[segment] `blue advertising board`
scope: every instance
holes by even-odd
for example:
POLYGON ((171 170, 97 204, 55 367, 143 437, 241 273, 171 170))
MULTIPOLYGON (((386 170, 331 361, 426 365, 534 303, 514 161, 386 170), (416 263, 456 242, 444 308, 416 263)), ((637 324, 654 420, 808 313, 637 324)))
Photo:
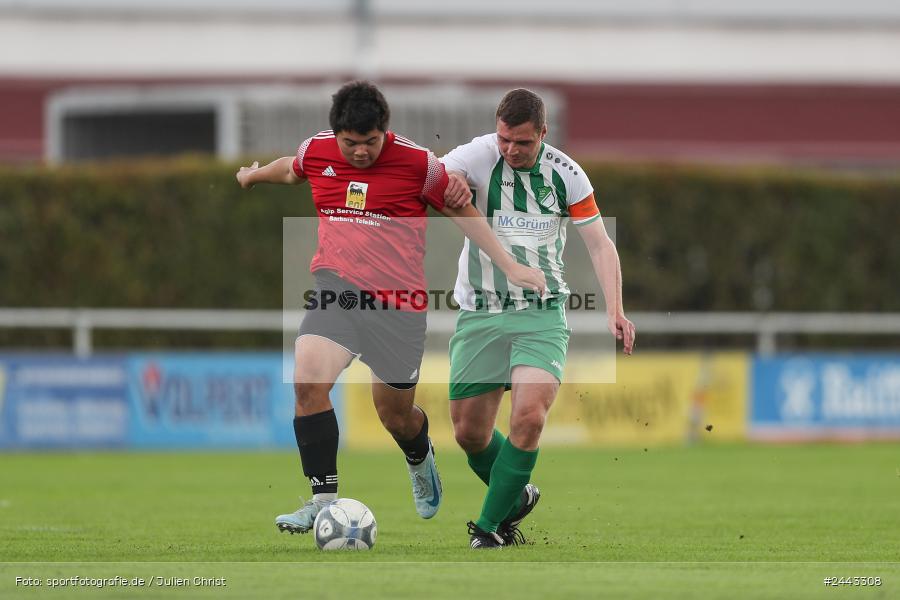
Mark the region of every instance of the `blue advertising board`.
POLYGON ((178 448, 283 446, 295 444, 292 424, 294 405, 292 384, 283 383, 282 353, 213 353, 193 354, 161 353, 129 355, 127 361, 129 390, 131 443, 138 447, 178 448))
POLYGON ((754 359, 751 382, 750 437, 761 440, 858 439, 900 438, 900 355, 871 355, 803 354, 754 359))
POLYGON ((108 357, 83 360, 67 356, 19 355, 15 356, 0 356, 0 448, 114 447, 126 445, 129 440, 129 414, 125 364, 121 357, 108 357))
MULTIPOLYGON (((69 356, 31 355, 0 355, 0 449, 124 447, 154 449, 252 448, 295 447, 293 427, 294 402, 291 358, 278 353, 207 353, 145 353, 79 359, 69 356)), ((331 395, 340 422, 342 418, 342 385, 336 384, 331 395)))

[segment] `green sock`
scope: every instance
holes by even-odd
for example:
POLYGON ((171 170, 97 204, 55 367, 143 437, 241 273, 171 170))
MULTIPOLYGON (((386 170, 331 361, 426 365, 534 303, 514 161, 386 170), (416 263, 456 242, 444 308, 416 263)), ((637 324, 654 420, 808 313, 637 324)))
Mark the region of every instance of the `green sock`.
POLYGON ((468 463, 470 467, 475 473, 485 484, 489 484, 491 470, 503 444, 507 441, 499 430, 494 429, 492 437, 487 447, 478 453, 472 454, 467 453, 468 463))
MULTIPOLYGON (((501 449, 508 439, 498 430, 494 429, 491 440, 486 448, 480 452, 473 454, 467 454, 468 464, 473 471, 485 484, 489 485, 491 470, 498 455, 501 449)), ((521 494, 516 497, 512 507, 504 518, 508 517, 513 514, 519 511, 522 503, 521 494)))
POLYGON ((496 531, 499 523, 515 510, 515 506, 523 488, 529 482, 531 473, 537 461, 538 450, 527 451, 516 448, 508 439, 503 443, 490 474, 490 481, 481 514, 475 525, 485 531, 496 531))

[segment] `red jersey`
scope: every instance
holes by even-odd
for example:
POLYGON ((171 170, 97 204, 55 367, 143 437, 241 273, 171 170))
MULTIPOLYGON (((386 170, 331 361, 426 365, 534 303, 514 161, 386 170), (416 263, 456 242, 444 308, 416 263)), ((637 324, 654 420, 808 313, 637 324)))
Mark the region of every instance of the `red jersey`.
POLYGON ((392 305, 407 310, 424 310, 421 300, 426 288, 424 265, 427 204, 441 211, 448 180, 445 168, 432 152, 388 130, 380 156, 369 168, 361 169, 350 165, 341 153, 335 134, 329 129, 309 138, 300 145, 292 167, 297 176, 308 179, 319 218, 317 251, 310 265, 311 272, 327 269, 364 290, 393 295, 392 305), (412 303, 403 293, 418 291, 417 300, 412 303))

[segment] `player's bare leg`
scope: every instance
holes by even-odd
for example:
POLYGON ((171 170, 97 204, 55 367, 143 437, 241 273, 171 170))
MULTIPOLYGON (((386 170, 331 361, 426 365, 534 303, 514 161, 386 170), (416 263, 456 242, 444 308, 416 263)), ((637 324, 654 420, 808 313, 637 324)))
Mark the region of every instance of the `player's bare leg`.
POLYGON ((398 439, 411 439, 420 431, 425 419, 424 412, 414 404, 415 388, 403 389, 396 389, 383 382, 373 374, 372 389, 373 401, 380 420, 387 431, 394 437, 398 439))
POLYGON ((331 339, 313 335, 304 335, 297 338, 294 351, 294 365, 295 416, 299 417, 311 415, 332 409, 329 393, 341 372, 350 364, 354 355, 331 339))
POLYGON ((428 435, 428 420, 423 410, 414 404, 415 388, 398 389, 381 381, 373 374, 372 391, 375 408, 383 425, 393 437, 405 455, 413 490, 413 495, 416 511, 423 518, 427 519, 433 517, 439 509, 442 497, 441 481, 435 463, 433 446, 428 435))
POLYGON ((282 531, 305 533, 310 529, 319 510, 337 497, 337 473, 336 462, 338 443, 338 425, 329 396, 330 391, 340 373, 353 360, 353 355, 340 345, 327 338, 305 334, 295 341, 295 369, 294 373, 295 411, 294 428, 304 474, 310 480, 313 497, 293 513, 279 515, 276 519, 276 526, 282 531))
POLYGON ((469 457, 469 463, 472 468, 485 483, 489 483, 489 474, 493 459, 487 462, 484 469, 479 469, 480 463, 473 464, 473 457, 477 457, 489 447, 494 436, 496 419, 505 389, 502 385, 493 390, 473 397, 454 400, 450 401, 450 414, 456 441, 469 457))
POLYGON ((548 414, 559 388, 559 382, 556 377, 545 370, 530 366, 518 365, 512 369, 512 399, 509 438, 513 445, 521 450, 532 451, 537 450, 541 434, 548 414))

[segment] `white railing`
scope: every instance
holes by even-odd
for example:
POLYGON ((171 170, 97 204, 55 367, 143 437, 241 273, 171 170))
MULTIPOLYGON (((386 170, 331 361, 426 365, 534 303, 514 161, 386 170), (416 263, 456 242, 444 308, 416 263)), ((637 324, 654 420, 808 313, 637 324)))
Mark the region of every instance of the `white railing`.
MULTIPOLYGON (((73 335, 73 352, 79 356, 89 356, 93 350, 93 330, 98 329, 128 329, 230 331, 294 331, 303 313, 272 310, 115 309, 0 309, 0 328, 72 329, 73 335)), ((900 313, 824 313, 670 312, 637 312, 630 314, 639 334, 677 334, 692 335, 749 334, 756 336, 756 351, 764 356, 776 352, 778 334, 864 334, 869 335, 900 334, 900 313)), ((603 313, 573 312, 567 316, 570 325, 576 332, 598 334, 607 331, 603 313)), ((429 332, 452 333, 455 325, 455 314, 450 312, 434 312, 429 314, 429 332)))
POLYGON ((376 19, 376 22, 429 19, 435 22, 452 18, 459 20, 485 22, 489 19, 540 18, 546 21, 583 23, 598 20, 617 22, 701 22, 714 21, 764 23, 821 22, 857 22, 882 24, 896 20, 900 15, 900 8, 890 0, 817 0, 758 0, 754 2, 698 2, 667 0, 649 0, 633 3, 604 0, 557 0, 550 12, 543 0, 496 0, 489 2, 478 0, 458 0, 453 3, 435 3, 410 0, 259 0, 251 6, 237 0, 163 0, 139 3, 116 0, 0 0, 0 12, 32 16, 102 16, 137 17, 155 15, 173 18, 219 18, 251 14, 256 18, 278 17, 282 19, 301 18, 318 22, 339 19, 376 19))

